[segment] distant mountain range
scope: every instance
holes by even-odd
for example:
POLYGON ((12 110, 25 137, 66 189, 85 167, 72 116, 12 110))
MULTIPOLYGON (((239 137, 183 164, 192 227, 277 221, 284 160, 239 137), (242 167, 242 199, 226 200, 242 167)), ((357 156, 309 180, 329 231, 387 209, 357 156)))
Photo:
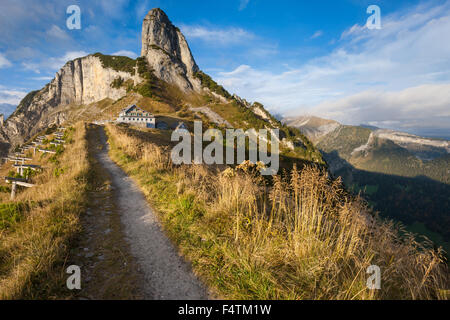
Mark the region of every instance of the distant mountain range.
POLYGON ((450 144, 449 140, 426 138, 402 132, 367 126, 354 126, 342 125, 336 121, 310 116, 283 119, 284 124, 298 128, 319 148, 328 164, 330 170, 336 177, 341 176, 348 188, 356 193, 360 192, 375 209, 379 210, 382 215, 400 220, 410 226, 422 224, 428 229, 430 237, 438 241, 441 235, 446 241, 450 241, 450 231, 447 227, 450 222, 450 144), (434 236, 433 232, 440 234, 434 236))
MULTIPOLYGON (((447 158, 450 154, 450 142, 446 140, 426 138, 402 132, 368 126, 351 126, 343 125, 333 120, 322 119, 314 116, 305 116, 294 118, 286 118, 282 121, 289 126, 298 128, 326 154, 335 154, 352 165, 370 171, 414 177, 420 174, 445 183, 450 183, 450 169, 444 168, 438 172, 429 169, 433 167, 433 162, 447 158), (407 164, 408 169, 404 170, 407 164)), ((342 163, 328 155, 329 165, 333 171, 340 170, 342 163)))

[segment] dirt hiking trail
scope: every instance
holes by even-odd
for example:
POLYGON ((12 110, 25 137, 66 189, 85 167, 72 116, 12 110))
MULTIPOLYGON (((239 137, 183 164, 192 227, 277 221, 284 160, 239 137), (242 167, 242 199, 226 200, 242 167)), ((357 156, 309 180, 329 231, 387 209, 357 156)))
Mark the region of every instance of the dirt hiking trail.
MULTIPOLYGON (((121 246, 128 246, 130 258, 127 268, 135 268, 134 273, 137 278, 133 282, 140 282, 135 289, 140 292, 134 297, 155 300, 201 300, 208 299, 207 290, 192 272, 189 265, 178 254, 175 248, 163 231, 156 215, 148 203, 144 195, 134 181, 119 167, 112 161, 108 154, 109 147, 106 135, 103 127, 90 125, 88 134, 90 141, 94 140, 96 147, 90 149, 91 156, 95 160, 109 180, 109 189, 114 201, 114 208, 120 218, 121 227, 117 235, 122 235, 121 246)), ((101 208, 105 206, 97 201, 94 205, 101 208)), ((120 277, 115 279, 120 282, 120 277)), ((114 274, 108 275, 114 278, 114 274)))

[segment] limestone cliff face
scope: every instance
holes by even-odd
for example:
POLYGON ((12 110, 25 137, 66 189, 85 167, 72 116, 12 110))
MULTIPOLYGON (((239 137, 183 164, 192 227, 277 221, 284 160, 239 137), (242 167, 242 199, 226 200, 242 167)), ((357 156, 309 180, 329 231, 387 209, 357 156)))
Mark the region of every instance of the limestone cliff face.
POLYGON ((125 81, 130 79, 136 81, 135 75, 127 72, 119 71, 104 67, 99 57, 91 55, 86 57, 67 62, 65 66, 58 72, 53 80, 42 89, 28 94, 15 111, 0 129, 0 153, 6 153, 7 144, 14 146, 22 143, 41 130, 53 124, 61 124, 66 120, 67 114, 65 106, 74 105, 85 105, 108 98, 116 100, 126 95, 126 88, 112 88, 111 83, 120 76, 125 81))
MULTIPOLYGON (((60 124, 67 120, 69 107, 79 105, 87 105, 108 98, 116 100, 126 95, 126 89, 122 87, 118 88, 111 86, 114 80, 121 78, 125 81, 130 80, 136 85, 143 81, 136 73, 131 71, 133 66, 126 68, 127 72, 117 70, 104 65, 102 59, 96 54, 67 62, 56 75, 54 79, 42 89, 28 94, 14 112, 0 128, 0 154, 5 154, 11 146, 21 144, 43 129, 53 124, 60 124)), ((148 13, 143 22, 142 39, 142 56, 146 58, 155 75, 166 82, 176 85, 186 92, 191 91, 203 91, 201 83, 194 75, 199 69, 193 57, 187 42, 180 30, 173 25, 165 13, 159 9, 153 9, 148 13)), ((108 57, 108 65, 114 65, 114 57, 108 57)))
POLYGON ((153 69, 156 76, 165 81, 176 85, 185 91, 193 90, 200 91, 201 87, 200 81, 193 76, 199 69, 193 57, 187 42, 180 30, 173 25, 165 13, 160 9, 152 9, 147 15, 144 20, 142 30, 142 47, 141 56, 146 57, 149 64, 153 69))
POLYGON ((107 98, 115 100, 120 98, 126 94, 125 88, 118 89, 111 87, 111 83, 120 76, 123 80, 134 79, 134 75, 126 72, 114 70, 110 68, 105 68, 98 57, 92 55, 69 62, 56 74, 55 79, 50 83, 49 90, 49 98, 55 98, 57 104, 67 105, 68 104, 89 104, 107 98))

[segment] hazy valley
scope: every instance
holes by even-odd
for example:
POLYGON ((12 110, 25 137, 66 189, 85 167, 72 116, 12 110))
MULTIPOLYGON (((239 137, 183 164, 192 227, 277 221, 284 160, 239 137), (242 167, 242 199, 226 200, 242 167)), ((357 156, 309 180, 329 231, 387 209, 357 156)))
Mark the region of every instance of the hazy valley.
POLYGON ((283 122, 298 128, 310 138, 321 151, 331 171, 336 177, 341 176, 347 187, 355 193, 361 193, 382 216, 395 219, 404 223, 417 232, 421 231, 440 243, 448 242, 445 245, 448 251, 450 235, 447 226, 449 221, 448 210, 450 203, 450 142, 442 139, 432 139, 395 131, 364 126, 352 126, 342 125, 337 122, 313 117, 301 117, 299 118, 287 118, 283 122), (434 232, 438 235, 433 235, 425 230, 434 232))

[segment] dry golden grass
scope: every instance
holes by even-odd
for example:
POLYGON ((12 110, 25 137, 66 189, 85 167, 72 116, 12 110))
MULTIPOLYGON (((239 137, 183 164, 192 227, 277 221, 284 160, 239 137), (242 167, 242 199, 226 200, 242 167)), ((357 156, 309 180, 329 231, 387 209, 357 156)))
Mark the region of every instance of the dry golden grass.
POLYGON ((13 204, 25 204, 27 209, 21 211, 21 220, 9 228, 0 232, 0 299, 9 299, 36 298, 40 299, 60 297, 57 293, 61 286, 64 273, 63 266, 67 253, 69 241, 79 229, 79 214, 83 208, 85 199, 86 177, 88 172, 87 149, 85 137, 86 131, 84 124, 80 123, 75 126, 72 137, 73 143, 66 146, 66 150, 58 158, 57 162, 48 162, 48 156, 42 158, 42 163, 45 167, 43 172, 35 177, 33 182, 38 186, 19 192, 13 204))
POLYGON ((138 182, 149 199, 158 210, 167 232, 183 254, 192 262, 195 272, 224 298, 243 299, 446 299, 442 291, 448 288, 448 272, 442 261, 442 253, 416 242, 413 236, 403 232, 391 222, 382 221, 375 216, 362 200, 351 197, 344 189, 340 181, 330 179, 325 171, 307 166, 300 171, 295 168, 288 175, 276 176, 271 184, 244 168, 220 170, 216 168, 201 166, 172 166, 168 150, 148 141, 144 135, 131 136, 132 131, 115 126, 108 126, 113 158, 138 182), (369 290, 366 285, 367 278, 366 269, 372 265, 380 266, 382 273, 381 290, 369 290))

